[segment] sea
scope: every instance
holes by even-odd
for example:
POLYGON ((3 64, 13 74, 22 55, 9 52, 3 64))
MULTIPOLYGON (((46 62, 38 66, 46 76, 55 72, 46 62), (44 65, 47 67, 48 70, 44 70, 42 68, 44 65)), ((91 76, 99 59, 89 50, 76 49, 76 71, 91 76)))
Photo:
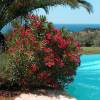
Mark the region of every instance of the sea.
POLYGON ((100 24, 54 24, 55 27, 59 29, 63 28, 62 27, 67 30, 73 32, 79 32, 84 30, 88 28, 97 29, 97 28, 100 29, 100 24))

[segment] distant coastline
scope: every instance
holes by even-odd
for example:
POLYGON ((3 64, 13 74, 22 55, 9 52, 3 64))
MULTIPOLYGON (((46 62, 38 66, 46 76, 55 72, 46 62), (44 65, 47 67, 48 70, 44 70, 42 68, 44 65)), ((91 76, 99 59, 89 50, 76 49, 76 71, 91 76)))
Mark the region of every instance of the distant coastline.
POLYGON ((100 24, 54 24, 55 27, 59 29, 63 27, 67 30, 73 32, 78 32, 83 31, 87 29, 100 29, 100 24))

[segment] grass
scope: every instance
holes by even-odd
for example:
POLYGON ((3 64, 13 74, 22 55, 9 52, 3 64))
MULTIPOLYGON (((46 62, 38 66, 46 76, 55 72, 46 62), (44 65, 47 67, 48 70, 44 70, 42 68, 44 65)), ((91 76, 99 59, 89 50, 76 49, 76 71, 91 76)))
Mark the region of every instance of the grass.
POLYGON ((82 47, 83 51, 81 52, 84 54, 100 54, 100 47, 82 47))
POLYGON ((7 67, 8 63, 9 56, 7 55, 9 54, 3 53, 1 54, 0 55, 0 78, 8 78, 8 74, 9 72, 8 73, 9 68, 7 67))

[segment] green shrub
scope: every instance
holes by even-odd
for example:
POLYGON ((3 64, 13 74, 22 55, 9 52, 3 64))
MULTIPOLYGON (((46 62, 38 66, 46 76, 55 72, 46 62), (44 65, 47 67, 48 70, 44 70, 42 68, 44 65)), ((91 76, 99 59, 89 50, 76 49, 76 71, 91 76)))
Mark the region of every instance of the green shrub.
POLYGON ((80 46, 78 42, 74 40, 74 39, 68 32, 68 34, 63 30, 59 30, 53 27, 53 25, 47 21, 45 17, 32 16, 28 16, 27 18, 27 22, 29 23, 27 27, 22 26, 18 23, 15 23, 14 26, 14 31, 9 35, 7 40, 8 52, 10 55, 10 61, 8 65, 8 67, 12 67, 12 77, 11 81, 14 83, 18 83, 20 85, 24 87, 30 85, 34 87, 42 87, 40 86, 55 88, 63 88, 63 87, 65 83, 68 84, 72 81, 76 72, 77 66, 78 66, 80 62, 80 58, 79 54, 80 46))
POLYGON ((93 46, 98 47, 100 47, 100 30, 98 29, 87 29, 89 30, 85 30, 74 35, 77 35, 75 36, 80 43, 81 46, 84 47, 95 47, 93 46))

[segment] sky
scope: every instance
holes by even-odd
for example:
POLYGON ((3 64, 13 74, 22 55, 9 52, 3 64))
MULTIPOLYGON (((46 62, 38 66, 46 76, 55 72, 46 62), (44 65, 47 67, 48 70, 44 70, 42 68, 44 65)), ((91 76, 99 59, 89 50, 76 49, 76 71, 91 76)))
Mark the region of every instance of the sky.
POLYGON ((93 5, 93 13, 89 14, 85 9, 81 7, 78 9, 71 9, 69 6, 65 7, 60 6, 54 7, 50 9, 49 14, 46 15, 44 11, 40 9, 37 13, 40 15, 45 15, 47 16, 47 20, 54 23, 55 24, 100 24, 100 0, 85 0, 89 2, 93 5))

